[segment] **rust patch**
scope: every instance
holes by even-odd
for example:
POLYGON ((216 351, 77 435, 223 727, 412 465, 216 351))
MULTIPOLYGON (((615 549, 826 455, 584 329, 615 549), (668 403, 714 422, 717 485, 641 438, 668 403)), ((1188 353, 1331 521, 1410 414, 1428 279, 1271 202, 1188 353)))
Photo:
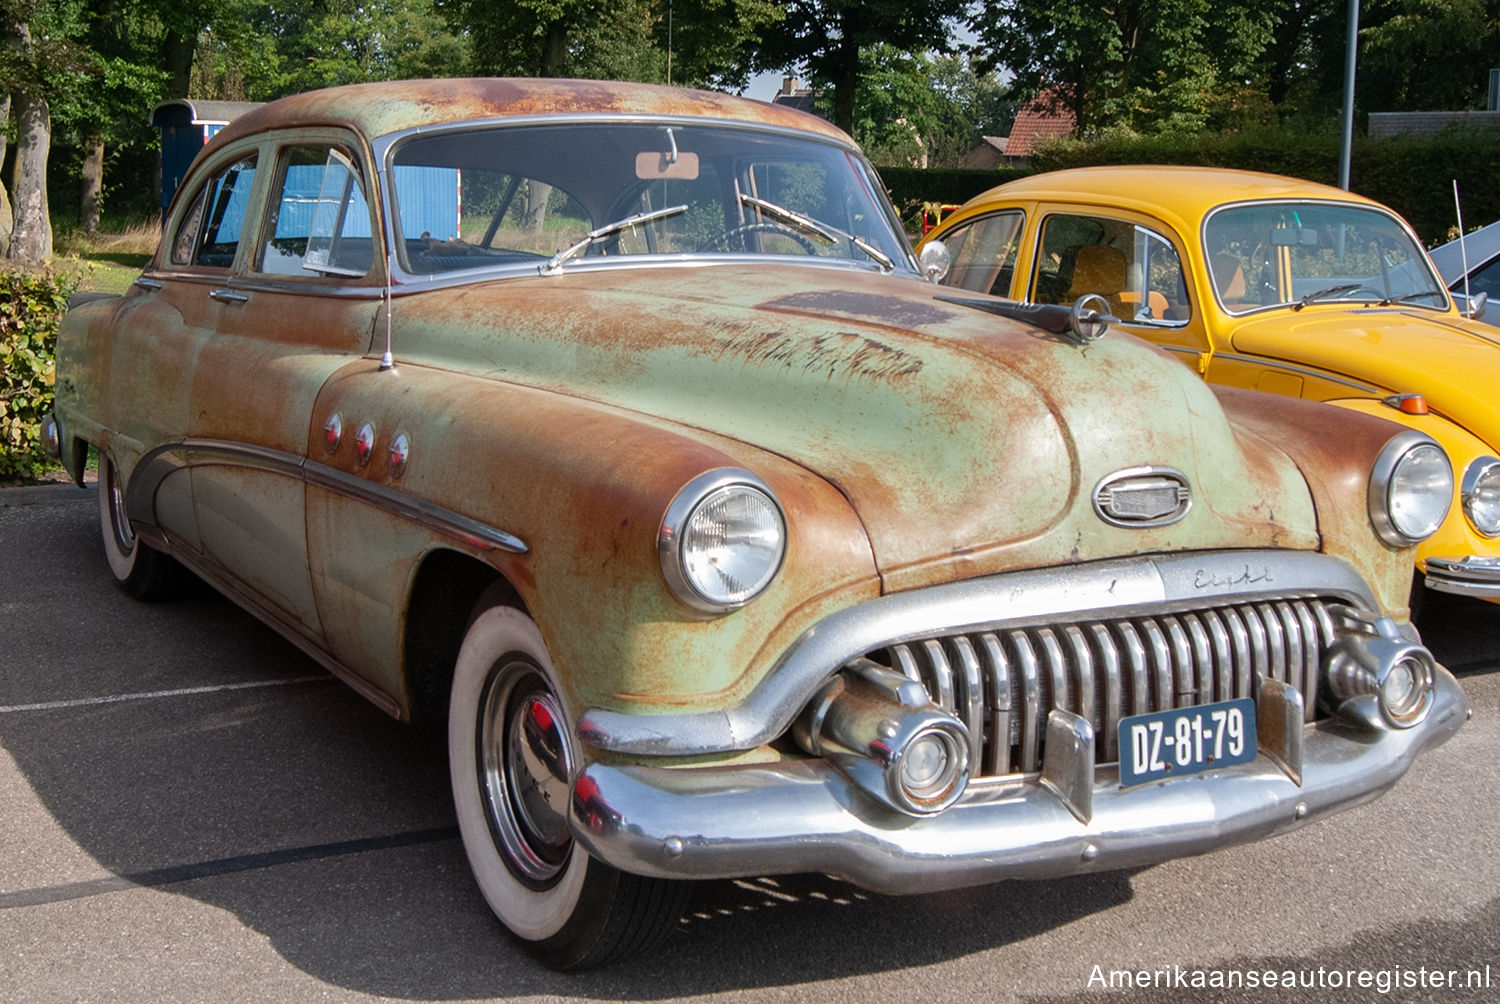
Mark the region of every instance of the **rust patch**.
POLYGON ((955 315, 931 303, 907 298, 841 290, 828 290, 794 294, 761 303, 762 309, 826 315, 831 314, 907 329, 946 322, 955 315))
POLYGON ((923 359, 895 347, 852 333, 800 337, 782 332, 747 333, 728 339, 724 344, 723 356, 737 356, 755 364, 775 366, 811 374, 823 372, 830 381, 840 376, 855 380, 887 381, 916 374, 922 369, 923 359))

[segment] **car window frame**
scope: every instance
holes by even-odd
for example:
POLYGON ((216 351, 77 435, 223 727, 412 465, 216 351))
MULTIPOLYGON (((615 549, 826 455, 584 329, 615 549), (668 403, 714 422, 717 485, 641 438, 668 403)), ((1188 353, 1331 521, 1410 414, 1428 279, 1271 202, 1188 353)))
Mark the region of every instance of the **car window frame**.
POLYGON ((248 140, 227 147, 195 167, 173 201, 158 252, 153 264, 156 271, 221 278, 237 274, 249 247, 258 243, 262 205, 266 186, 266 173, 263 169, 266 153, 261 142, 248 140), (204 221, 199 207, 211 187, 238 162, 254 158, 254 171, 234 257, 227 265, 206 265, 197 261, 203 236, 204 221), (184 228, 190 226, 193 231, 188 262, 175 262, 175 250, 184 228))
MULTIPOLYGON (((1105 205, 1062 203, 1042 203, 1035 206, 1027 243, 1025 288, 1023 294, 1027 303, 1052 302, 1039 300, 1037 281, 1043 257, 1043 243, 1049 221, 1056 216, 1070 216, 1098 220, 1131 228, 1133 244, 1144 234, 1172 249, 1177 258, 1182 294, 1187 311, 1186 317, 1143 318, 1136 316, 1119 316, 1116 321, 1121 325, 1146 329, 1155 332, 1186 331, 1199 323, 1203 313, 1198 298, 1192 258, 1175 230, 1156 218, 1105 205)), ((1143 289, 1149 293, 1149 281, 1143 289)))
POLYGON ((975 227, 989 223, 1003 216, 1017 216, 1018 220, 1012 242, 1010 261, 994 267, 993 277, 984 290, 971 289, 957 283, 944 282, 948 287, 1011 299, 1017 276, 1024 274, 1021 267, 1025 257, 1026 241, 1031 215, 1024 206, 1014 205, 989 209, 961 220, 950 228, 945 228, 939 237, 949 249, 952 260, 948 276, 954 276, 959 268, 974 268, 972 264, 961 263, 952 248, 952 237, 955 232, 967 237, 975 227), (1009 276, 1003 292, 995 288, 1001 276, 1008 268, 1009 276))
POLYGON ((300 286, 355 286, 384 285, 386 251, 380 223, 382 217, 378 179, 370 168, 365 148, 354 131, 338 128, 311 128, 263 134, 265 152, 270 158, 271 169, 264 171, 265 181, 255 247, 236 271, 248 281, 281 286, 288 283, 300 286), (352 276, 333 271, 302 274, 262 271, 265 246, 274 237, 280 209, 279 201, 292 150, 319 146, 327 150, 338 149, 348 161, 362 186, 372 241, 372 260, 369 269, 360 276, 352 276))

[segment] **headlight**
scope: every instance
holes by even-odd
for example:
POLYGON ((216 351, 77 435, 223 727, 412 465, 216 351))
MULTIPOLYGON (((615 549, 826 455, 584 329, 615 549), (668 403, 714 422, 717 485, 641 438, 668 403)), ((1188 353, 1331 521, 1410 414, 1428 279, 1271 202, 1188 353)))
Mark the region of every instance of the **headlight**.
POLYGON ((667 510, 658 537, 658 550, 663 572, 674 593, 687 604, 701 610, 720 612, 735 609, 751 601, 771 583, 781 566, 786 550, 786 520, 779 504, 765 482, 746 471, 727 469, 708 472, 689 483, 680 491, 667 510))
POLYGON ((1500 460, 1489 456, 1479 458, 1469 464, 1464 476, 1461 495, 1465 514, 1477 532, 1489 537, 1500 536, 1500 460))
POLYGON ((1454 479, 1451 465, 1445 452, 1436 442, 1419 433, 1408 431, 1396 437, 1383 450, 1372 473, 1369 491, 1370 516, 1380 537, 1395 546, 1407 546, 1424 540, 1436 531, 1446 516, 1453 499, 1454 479))

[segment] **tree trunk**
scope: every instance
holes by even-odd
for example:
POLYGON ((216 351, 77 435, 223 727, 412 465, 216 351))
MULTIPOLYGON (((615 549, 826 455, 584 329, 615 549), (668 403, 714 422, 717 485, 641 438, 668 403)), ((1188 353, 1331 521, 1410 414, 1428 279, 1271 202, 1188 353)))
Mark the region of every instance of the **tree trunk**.
MULTIPOLYGON (((40 264, 50 259, 52 252, 52 235, 48 216, 46 170, 50 147, 50 111, 44 92, 33 82, 24 85, 13 94, 17 133, 12 186, 13 210, 13 228, 6 256, 9 260, 40 264)), ((28 24, 23 22, 9 26, 8 42, 24 61, 31 57, 31 38, 28 24)))
POLYGON ((544 227, 549 199, 553 186, 528 179, 526 216, 523 222, 524 229, 532 233, 541 233, 544 227))
POLYGON ((21 92, 15 96, 17 135, 13 175, 14 222, 7 256, 10 260, 41 264, 52 257, 52 235, 48 213, 46 171, 50 148, 50 108, 41 92, 21 92))
POLYGON ((173 32, 166 37, 163 48, 165 68, 169 77, 169 98, 189 98, 190 84, 197 43, 197 31, 191 33, 173 32))
MULTIPOLYGON (((4 259, 7 255, 13 223, 13 213, 7 189, 2 176, 0 178, 0 259, 4 259)), ((7 146, 7 131, 11 101, 11 95, 7 93, 0 97, 0 166, 4 163, 7 146)))
POLYGON ((79 222, 85 234, 90 237, 97 236, 102 206, 102 178, 104 166, 104 141, 102 135, 87 136, 84 142, 84 157, 81 170, 81 184, 79 222))

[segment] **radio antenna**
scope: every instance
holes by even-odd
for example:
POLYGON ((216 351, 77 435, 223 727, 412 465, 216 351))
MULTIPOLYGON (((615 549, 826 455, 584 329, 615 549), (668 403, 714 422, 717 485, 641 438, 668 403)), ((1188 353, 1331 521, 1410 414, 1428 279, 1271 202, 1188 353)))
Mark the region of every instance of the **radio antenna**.
POLYGON ((392 258, 388 251, 386 258, 386 274, 383 294, 385 319, 385 347, 380 364, 380 371, 392 370, 394 366, 392 347, 392 319, 391 315, 392 301, 392 258))
POLYGON ((1469 270, 1467 261, 1466 248, 1459 195, 1456 178, 1452 181, 1459 237, 1459 242, 1464 284, 1465 310, 1466 314, 1471 310, 1470 303, 1469 270))

